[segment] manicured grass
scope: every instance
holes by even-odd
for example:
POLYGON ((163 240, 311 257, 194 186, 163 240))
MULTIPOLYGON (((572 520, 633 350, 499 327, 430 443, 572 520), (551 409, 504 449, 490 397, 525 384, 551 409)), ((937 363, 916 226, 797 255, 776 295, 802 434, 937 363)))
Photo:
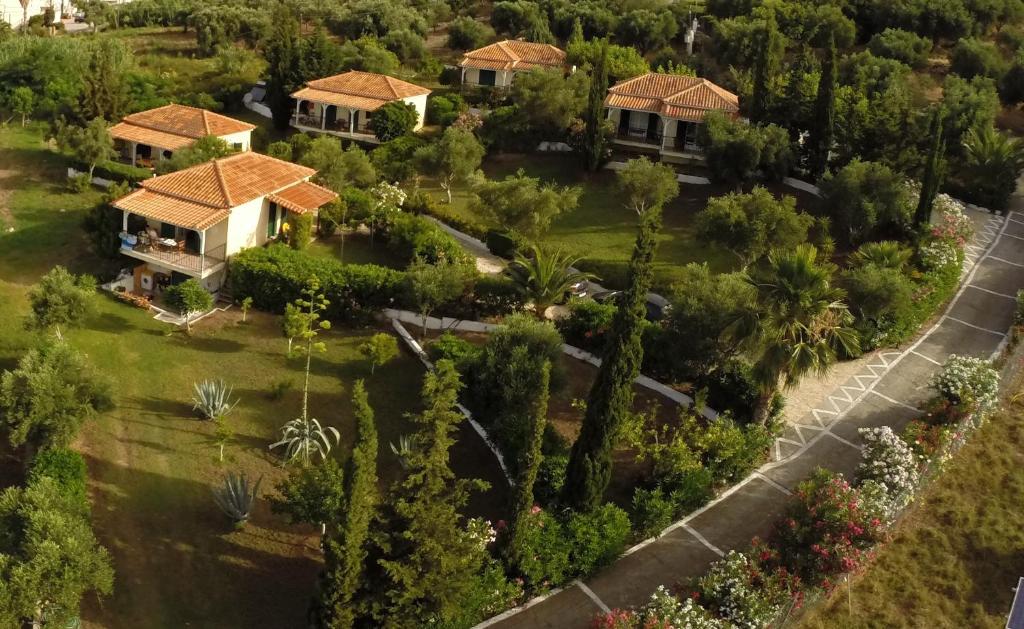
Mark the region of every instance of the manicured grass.
MULTIPOLYGON (((482 169, 489 178, 502 178, 523 168, 527 175, 564 185, 581 185, 584 190, 577 208, 558 217, 542 241, 546 245, 560 247, 584 258, 583 267, 601 274, 607 284, 621 288, 625 280, 625 269, 635 243, 637 218, 626 206, 616 190, 614 172, 605 170, 597 173, 585 173, 572 155, 500 155, 488 158, 482 169)), ((737 258, 721 248, 711 246, 697 238, 694 226, 695 215, 706 206, 708 198, 732 191, 722 186, 681 184, 679 197, 665 208, 655 267, 656 283, 661 286, 671 284, 679 275, 679 267, 692 262, 706 262, 715 273, 735 270, 739 267, 737 258)), ((464 187, 456 190, 452 205, 444 208, 458 217, 490 227, 488 219, 473 211, 469 205, 471 193, 464 187)), ((788 188, 769 187, 777 194, 796 194, 788 188)), ((444 198, 442 191, 435 187, 426 187, 440 200, 444 198)), ((798 196, 801 204, 807 200, 798 196)))
POLYGON ((341 236, 337 234, 328 238, 319 238, 310 244, 309 252, 314 255, 340 260, 347 264, 374 264, 397 269, 406 268, 406 264, 388 248, 387 243, 379 239, 371 245, 369 234, 349 232, 345 233, 343 249, 341 236))
MULTIPOLYGON (((235 309, 199 322, 192 337, 152 319, 151 314, 100 294, 96 310, 79 329, 63 330, 66 336, 112 384, 118 407, 87 423, 75 447, 87 457, 95 533, 112 554, 116 576, 114 596, 100 601, 88 597, 82 612, 87 627, 301 627, 320 561, 317 536, 312 527, 292 525, 270 512, 266 500, 260 500, 249 526, 237 532, 215 505, 210 493, 228 470, 263 478, 261 494, 267 496, 285 473, 279 454, 266 448, 278 438, 280 425, 300 414, 304 360, 286 357, 279 317, 251 311, 244 325, 235 309), (235 433, 224 463, 218 463, 212 425, 196 418, 189 402, 194 381, 222 377, 242 400, 227 420, 235 433), (277 399, 268 392, 281 382, 289 384, 277 399)), ((55 263, 67 263, 77 271, 100 272, 110 264, 89 255, 80 223, 86 210, 100 198, 99 191, 75 196, 62 190, 60 158, 43 150, 41 129, 0 129, 0 167, 5 169, 4 189, 12 191, 0 204, 13 233, 0 232, 0 369, 11 368, 37 337, 24 331, 28 287, 55 263)), ((406 414, 418 411, 424 367, 406 352, 371 376, 357 346, 378 330, 337 328, 323 334, 328 352, 313 357, 310 387, 310 414, 340 431, 343 439, 331 455, 345 461, 355 436, 349 396, 354 380, 365 378, 380 437, 379 474, 383 490, 400 475, 400 467, 388 444, 416 428, 406 414)), ((451 458, 457 474, 490 480, 494 489, 474 498, 468 511, 495 519, 504 517, 505 484, 492 455, 468 425, 463 425, 451 458)), ((21 481, 20 463, 0 445, 0 487, 21 481)))
MULTIPOLYGON (((853 583, 851 615, 846 588, 841 586, 824 608, 812 610, 799 626, 808 628, 857 627, 1003 627, 1024 562, 1024 531, 1021 527, 1021 497, 1024 491, 1024 407, 1018 396, 974 435, 966 447, 949 463, 935 483, 928 488, 899 527, 892 542, 883 546, 871 567, 853 583)), ((1018 380, 1016 391, 1024 391, 1023 381, 1018 380)))

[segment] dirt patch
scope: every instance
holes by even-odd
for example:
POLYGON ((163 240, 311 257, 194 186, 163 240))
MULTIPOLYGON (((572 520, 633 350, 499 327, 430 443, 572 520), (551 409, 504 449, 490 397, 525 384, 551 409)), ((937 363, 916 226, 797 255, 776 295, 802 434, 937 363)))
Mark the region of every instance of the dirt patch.
POLYGON ((14 226, 14 218, 9 206, 9 202, 12 195, 12 190, 7 186, 7 181, 19 175, 18 171, 11 169, 6 169, 0 168, 0 232, 6 232, 14 226))

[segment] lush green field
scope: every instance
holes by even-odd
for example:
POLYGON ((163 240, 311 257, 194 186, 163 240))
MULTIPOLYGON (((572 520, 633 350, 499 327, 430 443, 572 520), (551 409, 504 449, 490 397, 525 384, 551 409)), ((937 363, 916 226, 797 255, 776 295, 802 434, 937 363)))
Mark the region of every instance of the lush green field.
MULTIPOLYGON (((851 598, 842 585, 824 608, 813 610, 799 625, 806 628, 863 627, 972 627, 1004 627, 1014 593, 1012 589, 1024 572, 1024 531, 1021 527, 1024 486, 1024 407, 1019 392, 1012 403, 972 437, 968 445, 950 462, 936 483, 927 489, 866 572, 854 581, 851 598)), ((1018 391, 1024 391, 1024 383, 1018 381, 1018 391)))
MULTIPOLYGON (((118 408, 87 423, 76 446, 88 460, 95 530, 113 555, 116 577, 114 596, 104 600, 86 599, 83 617, 89 627, 284 627, 301 625, 319 564, 317 536, 311 528, 289 525, 260 501, 251 524, 236 532, 211 499, 211 490, 229 469, 263 478, 262 494, 267 495, 284 472, 279 456, 266 448, 277 438, 279 425, 300 413, 303 359, 288 359, 278 317, 252 312, 244 325, 236 309, 199 322, 192 337, 152 319, 151 314, 103 295, 97 296, 97 308, 82 327, 65 334, 113 384, 118 408), (218 462, 210 424, 197 420, 190 403, 192 383, 203 378, 224 378, 242 401, 228 419, 236 436, 223 463, 218 462), (279 384, 286 390, 279 398, 268 393, 279 384)), ((0 368, 10 368, 35 339, 23 330, 28 286, 55 263, 69 264, 77 271, 103 272, 111 266, 89 254, 80 225, 85 210, 99 199, 98 191, 75 196, 62 190, 60 157, 43 151, 41 129, 0 129, 0 157, 5 195, 0 204, 6 226, 0 236, 0 368)), ((414 429, 406 414, 417 410, 423 367, 406 352, 372 376, 357 348, 376 329, 339 329, 323 335, 329 351, 313 359, 310 401, 311 414, 342 432, 342 443, 333 452, 340 459, 347 458, 354 435, 348 392, 356 379, 366 377, 381 439, 380 470, 382 486, 397 477, 400 468, 387 443, 414 429)), ((493 518, 501 515, 504 485, 492 456, 467 425, 451 457, 458 473, 494 480, 497 489, 475 499, 470 510, 493 518)), ((0 447, 0 486, 20 481, 19 465, 10 452, 0 447)))
MULTIPOLYGON (((583 193, 577 208, 558 217, 543 240, 544 244, 565 249, 585 258, 583 266, 605 276, 606 283, 616 286, 624 281, 625 266, 631 255, 636 235, 637 217, 625 205, 615 186, 615 173, 606 170, 595 173, 585 173, 572 155, 498 155, 487 158, 483 166, 484 173, 491 178, 502 178, 522 168, 527 175, 564 185, 583 185, 583 193)), ((708 198, 731 191, 720 186, 680 184, 680 196, 665 208, 655 267, 656 282, 663 286, 671 283, 678 275, 679 267, 692 262, 707 262, 714 272, 734 271, 739 265, 736 257, 719 247, 713 247, 700 240, 695 233, 694 220, 697 213, 705 208, 708 198)), ((487 226, 489 221, 470 207, 470 192, 464 187, 455 191, 452 206, 443 208, 455 216, 487 226)), ((793 190, 780 187, 771 189, 778 194, 797 195, 793 190)), ((445 199, 442 191, 435 187, 426 187, 440 200, 445 199)), ((804 198, 799 198, 803 208, 808 201, 804 198)))

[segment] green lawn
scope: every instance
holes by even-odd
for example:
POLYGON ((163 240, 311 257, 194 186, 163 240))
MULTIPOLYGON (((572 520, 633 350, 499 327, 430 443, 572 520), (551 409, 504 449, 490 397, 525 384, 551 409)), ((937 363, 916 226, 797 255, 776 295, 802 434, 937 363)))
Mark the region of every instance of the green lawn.
MULTIPOLYGON (((967 446, 949 463, 935 484, 928 488, 896 531, 893 541, 883 546, 869 569, 855 581, 849 601, 845 587, 840 587, 829 603, 809 613, 799 626, 811 629, 870 627, 942 627, 1003 628, 1018 578, 1024 575, 1024 530, 1021 526, 1024 483, 1024 409, 1019 392, 1013 402, 973 436, 967 446)), ((1020 379, 1016 391, 1024 391, 1020 379)))
MULTIPOLYGON (((572 155, 499 155, 488 158, 482 169, 489 178, 502 178, 522 168, 528 175, 563 185, 581 185, 585 189, 577 208, 558 217, 543 240, 545 244, 566 249, 584 258, 584 267, 600 274, 610 285, 620 287, 625 280, 625 268, 634 246, 637 222, 635 214, 625 206, 615 187, 615 174, 611 171, 585 173, 572 155)), ((679 197, 665 208, 655 267, 656 283, 661 286, 669 284, 677 277, 681 266, 693 262, 707 262, 713 271, 722 272, 738 269, 737 258, 719 247, 712 247, 696 238, 693 219, 705 206, 709 198, 731 191, 721 186, 681 184, 679 197)), ((463 188, 455 191, 452 206, 444 208, 460 218, 489 226, 487 218, 469 208, 470 192, 463 188)), ((427 186, 427 190, 441 199, 445 198, 440 188, 427 186)), ((795 194, 791 189, 773 188, 776 193, 795 194)))
POLYGON ((396 269, 403 269, 407 266, 402 259, 394 254, 382 240, 378 239, 371 244, 369 234, 346 232, 343 247, 340 233, 328 238, 318 238, 310 244, 309 252, 315 255, 340 260, 347 264, 375 264, 396 269))
MULTIPOLYGON (((263 478, 262 493, 267 495, 284 472, 278 455, 266 449, 277 438, 279 426, 300 412, 303 360, 286 358, 279 317, 252 312, 244 325, 235 309, 198 323, 192 337, 154 320, 151 314, 100 294, 95 311, 80 328, 65 333, 113 385, 118 407, 86 424, 76 445, 88 461, 95 532, 113 556, 116 578, 114 596, 100 601, 88 597, 82 613, 87 627, 300 627, 320 560, 314 530, 289 524, 270 513, 266 501, 260 501, 251 524, 236 532, 211 499, 211 490, 229 469, 263 478), (217 461, 211 425, 196 419, 189 401, 194 380, 223 377, 242 401, 228 419, 237 436, 223 465, 217 461), (267 392, 282 381, 288 383, 285 393, 275 400, 267 392)), ((69 264, 77 271, 105 272, 112 265, 89 255, 80 225, 84 212, 100 198, 99 191, 76 196, 63 191, 60 157, 43 150, 41 129, 0 128, 0 166, 3 170, 0 205, 5 224, 0 236, 0 368, 10 368, 36 339, 24 331, 28 287, 55 263, 69 264)), ((400 474, 388 444, 414 429, 406 414, 417 410, 424 367, 407 352, 369 378, 369 367, 357 351, 360 343, 377 330, 337 328, 323 335, 329 351, 313 360, 310 401, 311 414, 342 432, 342 441, 332 455, 345 460, 354 437, 349 392, 355 379, 366 377, 381 439, 379 463, 382 488, 400 474)), ((451 458, 457 473, 491 480, 496 489, 476 498, 469 510, 492 518, 503 517, 504 485, 495 461, 469 426, 463 426, 451 458)), ((20 481, 20 466, 10 452, 0 446, 0 487, 20 481)))

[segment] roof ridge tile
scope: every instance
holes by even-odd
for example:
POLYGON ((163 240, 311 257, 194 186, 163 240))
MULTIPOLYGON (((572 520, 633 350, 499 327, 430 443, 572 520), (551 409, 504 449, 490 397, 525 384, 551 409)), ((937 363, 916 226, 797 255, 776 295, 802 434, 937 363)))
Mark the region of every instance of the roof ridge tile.
POLYGON ((213 158, 212 163, 216 181, 226 202, 227 207, 234 207, 235 204, 232 199, 225 180, 221 167, 220 160, 214 159, 213 158))

